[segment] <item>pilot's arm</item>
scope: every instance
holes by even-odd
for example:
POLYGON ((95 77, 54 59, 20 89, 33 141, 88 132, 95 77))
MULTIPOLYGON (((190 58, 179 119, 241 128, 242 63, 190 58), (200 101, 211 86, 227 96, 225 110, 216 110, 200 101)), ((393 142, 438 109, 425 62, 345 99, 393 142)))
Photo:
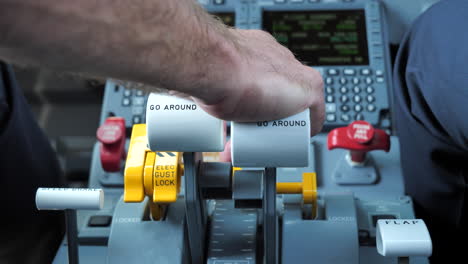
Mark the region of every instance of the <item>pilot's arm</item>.
MULTIPOLYGON (((290 51, 278 44, 270 34, 260 31, 246 31, 230 29, 210 16, 193 0, 146 0, 130 1, 118 0, 42 1, 22 0, 1 0, 0 5, 0 60, 21 64, 45 67, 59 71, 65 71, 138 82, 166 88, 192 96, 208 112, 218 117, 231 120, 248 121, 274 119, 287 116, 311 107, 312 133, 320 131, 324 113, 322 80, 317 71, 298 62, 290 51)), ((0 197, 2 216, 0 224, 0 262, 15 263, 29 263, 32 257, 35 263, 47 263, 55 251, 51 244, 61 237, 52 234, 60 220, 46 215, 34 209, 34 191, 41 186, 58 186, 58 164, 46 139, 35 122, 23 96, 16 87, 11 69, 0 63, 0 89, 5 94, 0 101, 0 182, 3 189, 0 197), (42 252, 40 259, 36 257, 38 252, 42 252)))
POLYGON ((142 0, 138 1, 104 0, 61 1, 47 0, 36 1, 26 0, 5 0, 0 2, 0 58, 19 63, 48 67, 56 70, 83 73, 90 75, 135 81, 166 88, 190 95, 209 113, 223 119, 241 121, 252 121, 276 119, 294 114, 308 108, 312 110, 312 134, 317 133, 321 129, 324 113, 322 80, 318 72, 300 63, 289 50, 278 44, 272 36, 265 32, 229 29, 206 13, 194 0, 142 0))

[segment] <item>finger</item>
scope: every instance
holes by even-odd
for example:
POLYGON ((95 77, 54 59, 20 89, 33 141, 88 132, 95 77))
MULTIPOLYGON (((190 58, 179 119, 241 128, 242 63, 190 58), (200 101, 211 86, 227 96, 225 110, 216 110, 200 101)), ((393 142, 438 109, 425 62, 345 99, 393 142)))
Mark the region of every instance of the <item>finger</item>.
POLYGON ((325 117, 325 113, 324 104, 315 104, 310 107, 310 116, 311 132, 311 136, 313 136, 319 133, 322 129, 325 117))
POLYGON ((318 134, 322 129, 325 118, 325 107, 324 98, 323 81, 321 75, 314 69, 308 66, 304 66, 305 71, 304 75, 305 79, 303 81, 307 83, 307 94, 310 112, 311 136, 318 134))
POLYGON ((191 95, 181 92, 173 90, 169 90, 168 93, 169 95, 174 96, 185 99, 193 101, 192 97, 191 96, 191 95))
POLYGON ((220 153, 220 161, 223 162, 231 162, 231 141, 229 140, 225 145, 224 151, 220 153))

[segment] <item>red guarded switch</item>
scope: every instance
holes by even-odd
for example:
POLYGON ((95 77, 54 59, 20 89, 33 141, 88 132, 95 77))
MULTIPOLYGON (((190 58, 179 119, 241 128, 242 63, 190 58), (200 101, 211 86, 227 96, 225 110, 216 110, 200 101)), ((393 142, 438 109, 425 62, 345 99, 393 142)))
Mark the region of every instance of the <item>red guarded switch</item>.
POLYGON ((385 131, 379 129, 375 129, 371 124, 365 121, 355 121, 346 127, 338 128, 331 131, 328 135, 328 149, 331 150, 337 148, 347 149, 350 150, 350 156, 352 161, 356 163, 363 163, 366 157, 366 153, 373 150, 383 150, 387 152, 390 150, 390 138, 385 131))
POLYGON ((97 131, 97 139, 101 142, 100 147, 100 157, 102 166, 104 171, 111 172, 116 172, 120 171, 121 160, 125 158, 125 119, 120 117, 110 117, 106 119, 103 125, 100 126, 97 131))

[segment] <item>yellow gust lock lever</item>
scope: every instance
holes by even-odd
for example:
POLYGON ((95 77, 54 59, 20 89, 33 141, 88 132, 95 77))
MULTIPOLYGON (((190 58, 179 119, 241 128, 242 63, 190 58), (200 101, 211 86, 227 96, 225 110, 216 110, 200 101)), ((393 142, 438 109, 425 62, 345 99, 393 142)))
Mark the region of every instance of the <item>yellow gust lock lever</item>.
POLYGON ((148 142, 146 133, 146 124, 137 124, 133 126, 127 158, 126 165, 124 172, 124 202, 142 202, 146 194, 150 197, 152 202, 158 204, 166 204, 175 202, 180 189, 181 176, 183 173, 183 169, 180 152, 152 152, 148 147, 148 142))
MULTIPOLYGON (((303 202, 304 204, 308 204, 312 205, 312 219, 316 218, 317 202, 317 186, 316 173, 312 172, 306 172, 302 174, 302 182, 277 182, 276 188, 277 194, 302 194, 303 202)), ((238 167, 233 167, 232 172, 234 175, 236 171, 242 170, 242 168, 238 167)))
POLYGON ((304 204, 311 204, 313 208, 312 211, 312 218, 315 218, 315 211, 317 207, 317 192, 316 173, 309 172, 311 173, 302 173, 302 182, 281 182, 277 183, 277 194, 302 194, 304 204))
POLYGON ((317 173, 303 173, 303 178, 302 182, 281 182, 277 183, 277 194, 303 194, 303 202, 306 204, 312 204, 317 198, 316 174, 317 173))

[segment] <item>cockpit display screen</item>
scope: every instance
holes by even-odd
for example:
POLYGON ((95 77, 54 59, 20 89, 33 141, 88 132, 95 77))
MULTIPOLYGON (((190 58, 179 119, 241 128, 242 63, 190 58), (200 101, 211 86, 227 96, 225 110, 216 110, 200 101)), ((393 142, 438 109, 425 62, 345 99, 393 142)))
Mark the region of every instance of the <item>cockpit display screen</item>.
POLYGON ((278 42, 287 47, 304 63, 311 66, 342 65, 369 65, 369 56, 366 29, 365 12, 362 8, 357 10, 284 11, 263 11, 263 29, 269 32, 276 38, 278 42))

